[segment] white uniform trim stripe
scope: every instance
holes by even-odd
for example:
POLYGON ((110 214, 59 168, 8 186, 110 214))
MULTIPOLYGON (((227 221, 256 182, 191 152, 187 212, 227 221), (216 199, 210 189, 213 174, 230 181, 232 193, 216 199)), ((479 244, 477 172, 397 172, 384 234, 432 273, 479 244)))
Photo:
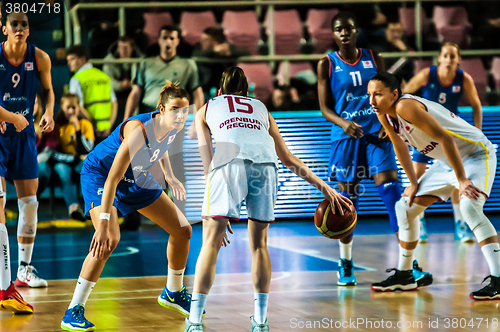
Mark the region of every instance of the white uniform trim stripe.
POLYGON ((489 151, 487 147, 482 143, 484 142, 479 142, 480 145, 485 149, 486 159, 486 176, 485 187, 484 192, 487 192, 488 186, 489 175, 490 171, 489 170, 489 151))

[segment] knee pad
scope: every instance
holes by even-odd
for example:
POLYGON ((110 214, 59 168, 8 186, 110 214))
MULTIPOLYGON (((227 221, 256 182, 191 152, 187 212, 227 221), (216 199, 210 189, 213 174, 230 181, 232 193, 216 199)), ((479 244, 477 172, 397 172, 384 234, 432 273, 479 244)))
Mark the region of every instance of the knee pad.
POLYGON ((19 213, 18 224, 17 235, 21 237, 35 237, 37 228, 37 214, 38 202, 35 195, 18 199, 18 203, 19 213))
POLYGON ((399 232, 397 218, 395 210, 395 205, 397 201, 401 199, 401 191, 399 181, 392 181, 381 184, 377 188, 379 193, 382 200, 388 211, 390 224, 394 232, 399 232))
POLYGON ((396 204, 395 208, 398 222, 399 230, 399 240, 406 242, 413 242, 418 241, 420 228, 419 222, 418 218, 419 214, 425 211, 426 207, 418 204, 413 203, 411 207, 408 206, 408 197, 402 197, 396 204))
POLYGON ((489 220, 485 215, 483 211, 483 207, 485 203, 485 199, 484 195, 480 195, 480 197, 476 200, 472 200, 466 196, 462 195, 460 201, 460 210, 465 220, 476 237, 477 241, 480 242, 497 234, 496 230, 489 220))

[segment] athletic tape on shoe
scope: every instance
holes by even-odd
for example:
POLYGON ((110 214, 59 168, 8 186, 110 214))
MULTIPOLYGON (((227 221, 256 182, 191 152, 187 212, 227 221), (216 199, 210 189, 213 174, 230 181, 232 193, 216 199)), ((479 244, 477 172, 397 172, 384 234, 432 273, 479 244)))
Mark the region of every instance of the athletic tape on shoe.
POLYGON ((426 207, 415 203, 414 202, 410 208, 408 205, 408 197, 402 197, 396 204, 395 208, 398 221, 399 231, 399 240, 406 242, 413 242, 418 241, 420 228, 418 216, 424 211, 425 211, 426 207))
POLYGON ((31 203, 27 203, 19 204, 19 220, 17 232, 17 235, 21 237, 35 237, 37 229, 37 211, 39 203, 37 202, 33 202, 31 203))
POLYGON ((497 235, 497 232, 494 227, 490 221, 485 215, 483 211, 483 207, 485 203, 485 198, 482 194, 477 200, 472 200, 466 196, 462 195, 460 201, 460 210, 465 220, 474 234, 478 242, 480 242, 486 239, 497 235))

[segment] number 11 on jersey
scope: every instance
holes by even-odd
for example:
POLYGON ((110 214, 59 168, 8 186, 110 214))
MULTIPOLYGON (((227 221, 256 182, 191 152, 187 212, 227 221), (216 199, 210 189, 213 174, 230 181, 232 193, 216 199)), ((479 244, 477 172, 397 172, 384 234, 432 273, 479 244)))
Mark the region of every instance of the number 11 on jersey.
POLYGON ((353 86, 361 86, 362 84, 362 79, 359 71, 354 71, 356 72, 350 72, 350 74, 353 80, 353 86))

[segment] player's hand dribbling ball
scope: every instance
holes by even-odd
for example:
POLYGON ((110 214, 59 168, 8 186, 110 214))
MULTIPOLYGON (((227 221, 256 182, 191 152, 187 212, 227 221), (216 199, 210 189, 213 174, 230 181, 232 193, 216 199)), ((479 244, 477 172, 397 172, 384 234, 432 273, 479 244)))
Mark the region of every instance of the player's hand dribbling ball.
POLYGON ((337 209, 333 215, 331 205, 328 200, 323 200, 316 209, 314 216, 315 225, 320 233, 324 236, 331 239, 341 239, 352 233, 357 223, 357 215, 355 209, 350 210, 342 206, 344 214, 342 216, 337 209))

